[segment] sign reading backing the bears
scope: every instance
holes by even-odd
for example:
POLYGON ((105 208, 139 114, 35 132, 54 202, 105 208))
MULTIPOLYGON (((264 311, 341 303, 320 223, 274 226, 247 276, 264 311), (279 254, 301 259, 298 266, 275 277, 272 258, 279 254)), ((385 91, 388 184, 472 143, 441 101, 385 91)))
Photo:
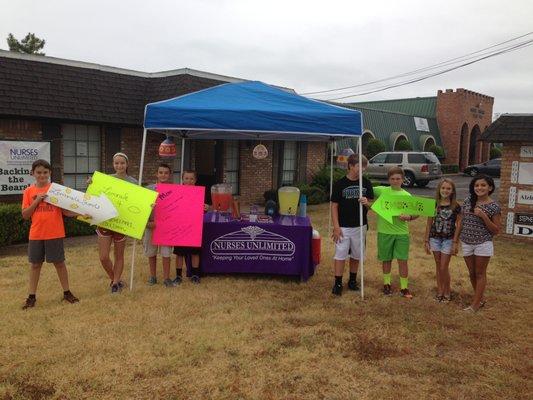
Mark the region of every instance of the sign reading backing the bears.
POLYGON ((144 188, 140 186, 96 171, 92 177, 92 182, 85 193, 98 196, 102 193, 106 195, 113 204, 118 212, 118 216, 102 222, 96 225, 138 239, 142 238, 147 222, 158 194, 155 191, 144 188))
POLYGON ((391 223, 392 223, 392 216, 398 216, 402 214, 418 216, 422 216, 433 217, 435 214, 436 203, 435 199, 414 196, 396 195, 382 195, 371 206, 372 210, 391 223))

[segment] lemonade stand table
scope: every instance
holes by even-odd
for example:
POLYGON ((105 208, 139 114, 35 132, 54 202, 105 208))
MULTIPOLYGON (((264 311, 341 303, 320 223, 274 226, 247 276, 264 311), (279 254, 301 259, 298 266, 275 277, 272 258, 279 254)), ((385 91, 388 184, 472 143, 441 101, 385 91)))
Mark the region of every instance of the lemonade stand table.
POLYGON ((200 265, 202 273, 242 273, 273 274, 299 276, 303 282, 315 273, 311 252, 312 230, 309 218, 303 217, 282 216, 275 218, 273 223, 247 222, 232 219, 228 216, 210 212, 204 216, 203 239, 200 265))

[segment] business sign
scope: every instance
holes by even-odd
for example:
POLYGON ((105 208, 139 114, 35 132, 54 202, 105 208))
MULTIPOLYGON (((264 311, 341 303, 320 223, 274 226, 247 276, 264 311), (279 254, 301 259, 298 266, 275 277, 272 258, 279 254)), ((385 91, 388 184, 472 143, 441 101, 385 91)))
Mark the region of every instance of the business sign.
POLYGON ((533 238, 533 214, 519 213, 515 213, 514 235, 523 236, 533 238))
POLYGON ((520 157, 523 158, 533 158, 533 146, 521 146, 520 153, 520 157))
POLYGON ((427 119, 418 117, 413 117, 417 132, 418 131, 430 132, 430 131, 427 119))
POLYGON ((533 214, 516 213, 515 216, 515 222, 516 224, 527 225, 533 225, 533 214))
POLYGON ((23 193, 24 189, 34 182, 31 172, 31 167, 33 162, 39 159, 43 159, 50 162, 50 142, 13 141, 0 141, 0 195, 19 194, 23 193))
POLYGON ((514 227, 514 235, 522 236, 530 238, 533 238, 533 226, 529 225, 521 225, 515 224, 514 227))
POLYGON ((528 163, 522 162, 519 164, 518 179, 518 183, 521 184, 529 185, 533 185, 533 163, 528 163))
POLYGON ((533 205, 533 191, 525 190, 518 190, 517 203, 522 204, 533 205))
POLYGON ((292 261, 296 248, 295 243, 289 239, 279 234, 267 230, 257 226, 252 225, 244 227, 239 230, 220 236, 211 242, 210 247, 210 251, 213 259, 222 261, 245 260, 252 261, 256 260, 279 261, 292 261))

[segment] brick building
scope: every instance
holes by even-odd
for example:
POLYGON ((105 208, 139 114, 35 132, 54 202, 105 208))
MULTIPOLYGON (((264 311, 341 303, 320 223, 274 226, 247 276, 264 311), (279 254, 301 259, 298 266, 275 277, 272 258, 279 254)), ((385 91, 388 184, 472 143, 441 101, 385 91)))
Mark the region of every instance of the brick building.
MULTIPOLYGON (((0 50, 0 140, 45 140, 51 142, 51 157, 53 168, 52 180, 84 191, 87 176, 96 170, 112 173, 112 154, 123 150, 130 158, 129 174, 138 176, 141 149, 144 108, 147 103, 163 100, 228 82, 238 82, 243 80, 189 69, 183 69, 154 73, 147 73, 43 56, 28 55, 0 50)), ((257 143, 253 141, 227 141, 187 140, 183 166, 197 171, 200 184, 209 186, 214 183, 225 181, 232 184, 235 193, 239 194, 244 204, 262 201, 263 191, 283 185, 307 182, 326 161, 326 143, 311 142, 273 141, 263 143, 270 153, 264 161, 252 158, 252 149, 257 143)), ((150 133, 147 138, 144 181, 152 182, 159 161, 158 147, 165 138, 162 134, 150 133)), ((177 142, 178 158, 172 161, 176 182, 180 172, 181 143, 177 142)), ((19 201, 21 196, 4 196, 0 195, 0 202, 19 201)))
POLYGON ((501 231, 504 236, 518 240, 529 242, 533 241, 533 114, 503 114, 487 128, 480 139, 486 143, 503 143, 502 153, 501 172, 499 196, 499 202, 502 208, 502 226, 501 231))
POLYGON ((388 152, 394 150, 400 141, 409 141, 413 150, 426 151, 433 145, 443 146, 445 153, 444 164, 458 165, 460 170, 471 164, 479 163, 488 160, 490 151, 490 145, 480 141, 481 135, 492 121, 492 114, 494 98, 489 96, 463 89, 448 89, 444 91, 439 90, 437 96, 343 104, 362 112, 365 132, 363 138, 363 148, 370 138, 378 138, 386 144, 388 152))

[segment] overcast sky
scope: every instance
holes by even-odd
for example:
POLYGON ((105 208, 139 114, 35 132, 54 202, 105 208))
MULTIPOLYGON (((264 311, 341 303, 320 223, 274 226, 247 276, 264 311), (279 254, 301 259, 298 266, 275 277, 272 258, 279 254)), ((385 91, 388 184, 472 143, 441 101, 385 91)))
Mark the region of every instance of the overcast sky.
MULTIPOLYGON (((301 93, 359 84, 413 70, 466 54, 529 32, 533 31, 533 2, 529 0, 495 1, 337 1, 244 0, 144 1, 0 0, 0 48, 7 49, 6 37, 10 32, 20 39, 29 31, 46 40, 45 52, 49 56, 96 63, 148 72, 168 70, 186 67, 246 79, 257 80, 292 88, 301 93)), ((436 95, 438 89, 465 88, 495 97, 494 112, 533 112, 533 45, 514 52, 489 59, 461 69, 414 84, 343 101, 360 101, 436 95)), ((320 98, 333 98, 332 94, 320 98)))

